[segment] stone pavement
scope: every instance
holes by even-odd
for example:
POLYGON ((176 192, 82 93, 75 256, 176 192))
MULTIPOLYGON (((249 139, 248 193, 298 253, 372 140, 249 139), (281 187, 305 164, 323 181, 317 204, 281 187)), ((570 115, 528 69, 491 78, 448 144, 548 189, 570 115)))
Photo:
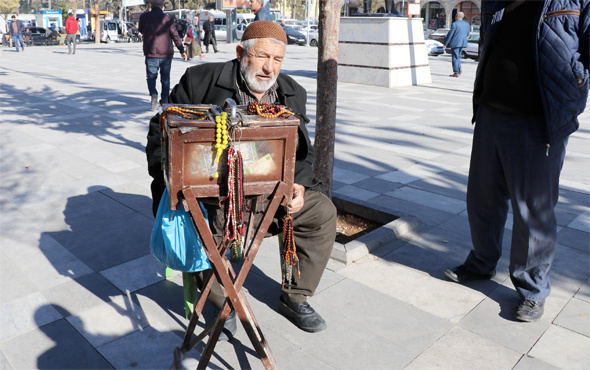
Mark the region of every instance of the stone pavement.
MULTIPOLYGON (((277 313, 280 272, 276 239, 266 239, 245 285, 250 302, 281 369, 539 369, 543 368, 586 369, 590 367, 590 170, 590 111, 581 116, 581 129, 571 137, 563 173, 557 216, 559 227, 557 254, 552 274, 553 289, 543 319, 533 324, 513 321, 512 310, 518 299, 508 276, 507 261, 511 231, 509 222, 505 235, 506 251, 494 279, 461 285, 448 282, 442 271, 463 261, 470 247, 465 195, 472 132, 470 103, 476 61, 465 61, 461 78, 448 78, 452 67, 448 56, 430 57, 433 84, 393 89, 341 83, 338 89, 338 117, 335 155, 334 196, 366 208, 397 215, 406 226, 397 237, 379 238, 379 247, 348 265, 331 260, 316 295, 309 301, 326 319, 329 330, 316 334, 303 333, 277 313)), ((153 221, 144 146, 150 116, 141 44, 81 44, 76 55, 66 55, 67 47, 32 47, 18 54, 6 48, 0 50, 1 143, 0 304, 0 369, 65 368, 165 369, 171 365, 173 348, 180 345, 185 329, 181 275, 165 280, 164 267, 149 254, 149 238, 153 221)), ((289 46, 283 69, 308 89, 309 130, 314 133, 317 48, 289 46)), ((241 326, 232 342, 218 343, 209 368, 263 368, 241 326)), ((204 61, 173 61, 172 82, 177 81, 189 65, 229 59, 235 55, 234 45, 220 44, 221 53, 208 55, 204 61)), ((195 369, 202 344, 186 356, 183 366, 195 369)), ((209 320, 213 313, 207 308, 204 316, 209 320)), ((389 224, 373 235, 383 235, 389 224)), ((370 235, 362 240, 371 245, 370 235)))

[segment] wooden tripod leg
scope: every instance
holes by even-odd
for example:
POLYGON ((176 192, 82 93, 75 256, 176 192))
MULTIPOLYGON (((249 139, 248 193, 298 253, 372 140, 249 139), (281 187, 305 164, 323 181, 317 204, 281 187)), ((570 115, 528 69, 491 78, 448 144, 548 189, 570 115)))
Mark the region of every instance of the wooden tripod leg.
POLYGON ((205 248, 208 257, 213 266, 217 280, 225 291, 228 298, 225 303, 221 313, 215 323, 204 352, 201 357, 198 368, 205 369, 208 364, 226 320, 233 306, 264 366, 268 369, 278 368, 276 362, 242 290, 242 286, 249 271, 262 241, 278 207, 283 200, 287 192, 286 183, 279 182, 273 191, 271 203, 265 211, 260 225, 257 230, 251 247, 238 276, 236 277, 232 267, 224 261, 225 248, 218 250, 213 238, 211 231, 206 223, 195 196, 191 188, 184 188, 183 192, 189 209, 189 213, 197 229, 205 248))

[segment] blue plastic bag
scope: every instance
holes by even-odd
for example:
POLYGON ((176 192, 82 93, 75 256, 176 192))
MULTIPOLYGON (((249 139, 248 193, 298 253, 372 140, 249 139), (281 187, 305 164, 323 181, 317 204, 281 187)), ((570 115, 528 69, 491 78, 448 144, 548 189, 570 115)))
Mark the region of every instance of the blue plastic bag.
MULTIPOLYGON (((150 242, 150 252, 161 262, 172 269, 187 272, 195 272, 210 269, 211 266, 204 249, 188 213, 181 206, 179 210, 170 210, 169 193, 166 188, 160 202, 153 229, 150 242)), ((207 214, 205 208, 199 203, 200 206, 207 221, 207 214)))

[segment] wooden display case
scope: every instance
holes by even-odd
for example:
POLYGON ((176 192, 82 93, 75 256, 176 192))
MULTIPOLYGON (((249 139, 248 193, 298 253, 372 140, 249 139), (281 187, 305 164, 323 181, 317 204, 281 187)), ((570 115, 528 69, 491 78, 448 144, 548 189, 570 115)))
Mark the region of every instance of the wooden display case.
MULTIPOLYGON (((179 209, 183 188, 191 187, 198 198, 217 198, 225 196, 227 179, 227 149, 223 152, 219 163, 215 163, 215 133, 216 126, 214 117, 220 113, 219 107, 209 105, 173 105, 177 107, 204 110, 208 110, 209 114, 205 120, 191 120, 170 112, 165 116, 162 153, 162 163, 170 196, 171 209, 179 209), (218 178, 214 177, 215 171, 219 174, 218 178)), ((293 182, 299 119, 293 116, 286 118, 263 118, 257 115, 247 115, 244 107, 237 107, 237 112, 234 117, 228 116, 228 129, 233 146, 242 153, 244 173, 244 195, 269 194, 275 189, 277 182, 285 182, 290 190, 293 182)), ((164 104, 164 110, 172 106, 164 104)))

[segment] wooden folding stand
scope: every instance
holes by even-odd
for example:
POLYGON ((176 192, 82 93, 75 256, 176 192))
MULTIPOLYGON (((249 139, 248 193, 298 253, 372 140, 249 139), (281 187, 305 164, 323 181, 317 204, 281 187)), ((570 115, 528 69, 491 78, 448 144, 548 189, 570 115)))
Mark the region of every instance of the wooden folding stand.
MULTIPOLYGON (((206 368, 227 318, 233 308, 266 369, 278 368, 275 360, 244 294, 242 287, 265 235, 279 206, 286 206, 290 199, 293 182, 299 120, 294 117, 269 119, 245 114, 243 109, 232 107, 229 119, 233 125, 231 145, 242 153, 244 170, 243 185, 244 193, 251 205, 249 215, 243 219, 247 221, 243 252, 244 258, 242 267, 237 275, 225 255, 230 245, 224 240, 218 246, 199 206, 198 201, 217 204, 227 193, 227 155, 223 154, 219 164, 214 164, 215 154, 215 125, 214 116, 219 114, 220 107, 213 106, 175 105, 175 107, 209 110, 209 116, 203 120, 189 120, 173 113, 165 115, 162 152, 168 189, 170 194, 171 209, 177 209, 182 205, 190 215, 203 244, 214 273, 209 276, 196 304, 181 347, 175 348, 173 368, 181 369, 181 361, 185 353, 191 350, 209 334, 209 339, 200 359, 198 369, 206 368), (213 283, 213 275, 221 285, 227 298, 221 311, 215 322, 193 339, 193 333, 213 283), (257 210, 258 198, 269 199, 267 209, 257 210), (255 226, 254 215, 257 211, 263 213, 259 225, 255 226), (218 178, 213 177, 218 170, 218 178)), ((163 109, 171 107, 164 104, 163 109)))

